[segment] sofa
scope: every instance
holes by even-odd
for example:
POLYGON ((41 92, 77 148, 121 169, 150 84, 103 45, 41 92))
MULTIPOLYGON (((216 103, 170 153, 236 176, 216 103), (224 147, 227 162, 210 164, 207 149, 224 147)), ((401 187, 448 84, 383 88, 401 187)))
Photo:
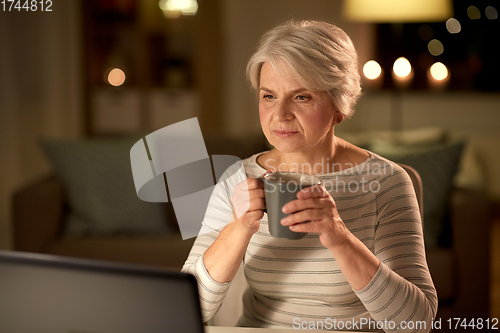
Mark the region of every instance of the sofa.
MULTIPOLYGON (((36 252, 73 257, 122 262, 176 270, 180 270, 195 239, 183 240, 177 222, 172 203, 146 203, 139 200, 135 191, 130 164, 130 149, 142 136, 135 136, 123 138, 103 138, 83 140, 47 140, 40 143, 55 171, 21 188, 13 194, 13 214, 14 248, 19 251, 36 252), (85 219, 90 221, 85 228, 81 226, 85 219), (114 211, 125 211, 125 214, 117 215, 114 211), (99 203, 111 206, 108 210, 99 203), (126 218, 129 222, 115 221, 126 218)), ((238 138, 230 138, 215 135, 203 137, 209 155, 230 155, 242 158, 267 149, 265 138, 261 135, 238 138)))
MULTIPOLYGON (((86 233, 74 235, 67 233, 66 225, 71 209, 68 199, 68 191, 56 168, 56 172, 21 188, 13 196, 13 225, 15 250, 101 260, 123 262, 165 269, 180 270, 195 239, 183 240, 178 229, 171 203, 159 204, 167 227, 159 231, 147 232, 130 230, 115 232, 86 233)), ((482 193, 476 190, 460 188, 453 184, 447 193, 447 208, 442 217, 443 222, 438 241, 427 248, 427 258, 430 271, 438 292, 439 304, 438 318, 442 318, 443 323, 449 318, 488 318, 489 312, 490 247, 489 204, 482 193)), ((237 156, 241 158, 268 148, 263 137, 233 138, 216 136, 205 140, 209 154, 225 154, 237 156)))

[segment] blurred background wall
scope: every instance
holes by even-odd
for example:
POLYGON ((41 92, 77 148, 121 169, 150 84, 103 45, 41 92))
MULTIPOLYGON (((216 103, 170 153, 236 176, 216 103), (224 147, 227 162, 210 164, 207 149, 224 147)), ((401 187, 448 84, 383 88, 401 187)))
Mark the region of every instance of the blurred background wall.
POLYGON ((58 1, 52 12, 34 12, 0 11, 0 241, 0 248, 7 248, 11 246, 10 204, 13 190, 49 172, 49 166, 39 146, 40 137, 75 138, 83 135, 83 111, 84 95, 82 75, 82 33, 81 3, 77 1, 58 1))

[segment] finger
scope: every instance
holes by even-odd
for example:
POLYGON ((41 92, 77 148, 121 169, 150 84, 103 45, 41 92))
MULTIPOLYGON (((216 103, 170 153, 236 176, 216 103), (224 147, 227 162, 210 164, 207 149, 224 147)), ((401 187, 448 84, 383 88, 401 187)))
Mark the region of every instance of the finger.
POLYGON ((237 219, 247 212, 252 211, 258 210, 262 210, 266 208, 264 196, 264 190, 262 189, 251 190, 240 195, 236 195, 233 199, 233 205, 236 215, 237 219))
MULTIPOLYGON (((265 197, 265 194, 264 189, 255 189, 253 190, 237 190, 233 192, 232 200, 233 204, 233 206, 238 207, 244 206, 246 205, 245 211, 248 210, 248 206, 250 201, 257 199, 262 199, 262 201, 265 197)), ((240 210, 243 209, 242 207, 240 210)))
POLYGON ((264 189, 253 189, 255 190, 243 191, 239 191, 234 193, 233 196, 233 201, 249 201, 255 199, 261 199, 265 198, 265 193, 264 189))
POLYGON ((289 227, 291 231, 295 232, 314 233, 319 233, 320 231, 318 227, 320 223, 316 222, 310 221, 308 222, 300 223, 292 225, 289 227))
POLYGON ((325 206, 325 204, 329 202, 323 198, 310 198, 306 199, 300 199, 294 200, 284 205, 282 208, 283 213, 288 214, 292 214, 299 211, 307 209, 320 208, 324 206, 325 206))
POLYGON ((259 211, 253 211, 245 213, 240 219, 241 223, 242 223, 247 226, 253 226, 256 222, 260 223, 260 221, 263 217, 263 213, 264 214, 262 210, 257 210, 259 211))
POLYGON ((242 202, 238 202, 235 206, 236 210, 240 213, 238 215, 240 216, 246 212, 250 211, 261 210, 267 209, 266 208, 265 201, 264 199, 257 198, 255 199, 242 202))
POLYGON ((235 206, 244 206, 244 205, 248 206, 251 201, 256 200, 264 200, 265 198, 265 193, 263 189, 256 189, 256 190, 234 193, 232 199, 234 207, 235 206))
POLYGON ((245 214, 249 212, 257 211, 262 212, 266 208, 264 200, 259 200, 261 201, 254 200, 256 201, 246 202, 237 206, 235 206, 234 211, 235 215, 236 213, 236 218, 239 218, 245 214))
POLYGON ((233 192, 243 192, 260 188, 264 188, 262 182, 255 178, 249 177, 236 185, 233 190, 233 192))
POLYGON ((329 197, 330 195, 322 185, 316 185, 305 188, 297 193, 297 198, 302 199, 312 198, 317 197, 329 197))
POLYGON ((297 232, 315 233, 322 234, 329 234, 338 239, 344 235, 347 230, 343 222, 339 217, 333 221, 321 220, 299 223, 289 226, 290 230, 297 232))
POLYGON ((248 190, 261 189, 265 188, 264 187, 263 183, 258 179, 257 178, 249 177, 246 179, 248 186, 248 190))
POLYGON ((257 199, 264 199, 265 197, 265 190, 261 188, 257 189, 256 189, 249 191, 249 194, 250 200, 257 199))
POLYGON ((249 201, 249 206, 248 211, 263 210, 266 208, 265 201, 263 198, 256 198, 249 201))
POLYGON ((275 171, 270 170, 266 170, 266 172, 259 177, 261 178, 266 177, 268 175, 274 172, 275 171))
POLYGON ((281 220, 282 225, 290 226, 298 223, 302 223, 312 221, 317 221, 322 220, 326 218, 332 218, 328 213, 328 209, 307 209, 295 213, 290 215, 286 217, 281 220))

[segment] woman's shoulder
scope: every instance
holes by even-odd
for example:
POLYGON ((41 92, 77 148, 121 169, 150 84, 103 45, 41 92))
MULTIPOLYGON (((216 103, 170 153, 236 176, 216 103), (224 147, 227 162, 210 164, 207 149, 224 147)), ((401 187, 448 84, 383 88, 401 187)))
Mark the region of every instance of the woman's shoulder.
MULTIPOLYGON (((388 190, 398 188, 402 191, 407 191, 406 187, 413 182, 410 176, 403 166, 397 163, 375 153, 368 151, 371 156, 366 167, 367 173, 371 175, 371 179, 378 183, 380 189, 388 190)), ((413 189, 413 187, 409 185, 409 189, 413 189)))
POLYGON ((249 157, 244 159, 242 162, 245 169, 245 171, 248 177, 259 177, 267 170, 261 165, 266 165, 264 160, 261 158, 267 156, 270 151, 263 151, 265 152, 260 152, 253 155, 249 157))
POLYGON ((337 148, 336 153, 337 155, 334 162, 333 170, 339 170, 333 174, 350 176, 359 175, 363 175, 370 173, 381 175, 385 174, 393 169, 394 163, 370 151, 355 145, 340 138, 337 138, 337 148))
POLYGON ((367 150, 367 151, 370 155, 370 159, 368 161, 370 164, 372 169, 377 167, 378 168, 386 170, 385 173, 394 174, 396 171, 396 173, 405 172, 404 168, 399 164, 382 156, 375 153, 371 151, 367 150))
POLYGON ((335 160, 339 163, 342 163, 350 165, 355 165, 363 163, 371 157, 368 151, 357 146, 343 139, 337 137, 336 140, 335 160))

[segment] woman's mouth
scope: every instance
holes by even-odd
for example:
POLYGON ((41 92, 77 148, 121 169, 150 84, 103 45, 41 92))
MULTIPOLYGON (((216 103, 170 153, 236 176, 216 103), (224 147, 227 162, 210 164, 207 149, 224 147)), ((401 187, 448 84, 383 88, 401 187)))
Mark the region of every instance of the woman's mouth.
POLYGON ((281 138, 285 138, 290 137, 298 133, 297 131, 278 130, 277 130, 275 130, 273 131, 276 136, 281 138))

